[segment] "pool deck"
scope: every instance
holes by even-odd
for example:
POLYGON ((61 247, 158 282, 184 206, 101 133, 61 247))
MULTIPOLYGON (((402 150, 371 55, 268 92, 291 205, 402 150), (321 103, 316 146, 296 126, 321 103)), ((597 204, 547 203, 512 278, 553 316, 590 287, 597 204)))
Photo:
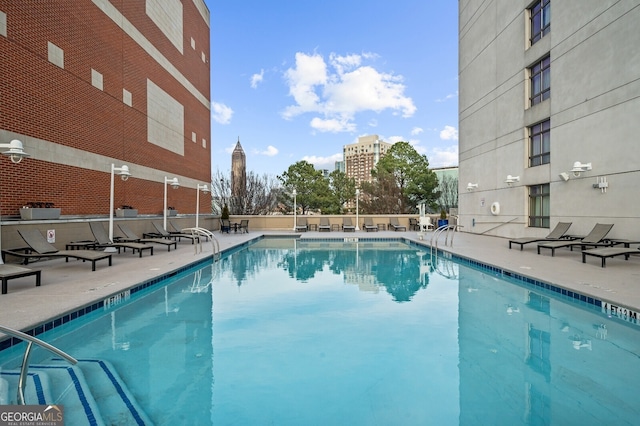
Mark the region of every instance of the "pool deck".
MULTIPOLYGON (((96 271, 92 272, 90 263, 74 260, 55 259, 28 264, 29 268, 42 269, 42 283, 40 287, 35 287, 35 276, 19 278, 8 281, 8 294, 0 294, 0 324, 17 330, 26 330, 98 301, 150 279, 169 273, 181 267, 211 256, 212 248, 210 243, 203 243, 201 253, 195 253, 195 247, 188 240, 178 244, 178 249, 168 252, 165 246, 155 246, 153 257, 146 252, 140 258, 130 252, 113 255, 113 266, 109 267, 106 261, 97 262, 96 271)), ((547 250, 540 255, 536 254, 536 243, 527 245, 522 252, 519 248, 509 249, 507 239, 459 232, 455 234, 453 245, 444 246, 444 238, 440 237, 439 248, 449 252, 560 287, 640 312, 640 256, 632 256, 625 262, 624 256, 608 259, 606 268, 601 268, 599 258, 589 257, 583 265, 580 252, 563 249, 557 250, 554 258, 547 250)), ((346 233, 340 232, 321 233, 317 232, 295 233, 291 231, 253 231, 247 234, 216 234, 222 251, 263 235, 299 235, 303 238, 405 238, 422 243, 430 243, 432 233, 426 233, 420 242, 418 232, 395 232, 391 231, 346 233)))

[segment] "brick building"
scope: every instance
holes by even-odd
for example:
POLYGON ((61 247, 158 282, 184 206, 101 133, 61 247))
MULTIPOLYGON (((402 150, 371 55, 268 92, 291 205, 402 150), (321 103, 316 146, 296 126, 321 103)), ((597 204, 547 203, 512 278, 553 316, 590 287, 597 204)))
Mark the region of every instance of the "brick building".
MULTIPOLYGON (((30 202, 49 202, 62 209, 62 215, 108 215, 111 164, 128 166, 132 176, 127 182, 116 180, 114 206, 132 205, 142 214, 162 213, 164 177, 178 177, 181 187, 169 194, 169 204, 184 213, 195 213, 197 183, 210 183, 210 48, 209 11, 202 0, 75 0, 33 1, 0 0, 0 144, 19 139, 31 157, 16 165, 6 156, 0 157, 0 213, 5 216, 17 216, 20 207, 30 202)), ((201 196, 200 212, 207 211, 209 200, 201 196)))

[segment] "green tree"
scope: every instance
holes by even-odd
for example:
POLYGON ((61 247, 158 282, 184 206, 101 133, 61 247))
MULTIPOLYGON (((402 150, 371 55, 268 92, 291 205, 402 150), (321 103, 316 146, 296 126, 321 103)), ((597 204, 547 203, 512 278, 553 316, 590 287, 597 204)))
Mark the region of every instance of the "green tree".
POLYGON ((344 213, 344 206, 346 202, 355 198, 356 183, 354 179, 349 177, 343 172, 339 170, 335 170, 329 174, 329 185, 332 197, 331 201, 332 201, 331 205, 325 206, 322 210, 322 214, 340 214, 344 213))
POLYGON ((388 188, 390 197, 397 189, 397 209, 388 213, 415 213, 419 203, 424 202, 435 208, 440 194, 438 190, 438 180, 436 174, 431 170, 426 156, 420 154, 407 142, 396 142, 387 152, 378 163, 372 173, 375 178, 384 181, 386 185, 395 184, 395 189, 390 186, 388 188))
POLYGON ((296 190, 296 196, 297 208, 301 210, 301 214, 305 214, 312 210, 316 210, 331 204, 331 193, 328 182, 323 176, 322 172, 315 169, 313 165, 304 160, 295 163, 288 168, 282 175, 277 176, 285 190, 280 195, 282 203, 286 206, 288 211, 292 210, 293 204, 293 190, 296 190))

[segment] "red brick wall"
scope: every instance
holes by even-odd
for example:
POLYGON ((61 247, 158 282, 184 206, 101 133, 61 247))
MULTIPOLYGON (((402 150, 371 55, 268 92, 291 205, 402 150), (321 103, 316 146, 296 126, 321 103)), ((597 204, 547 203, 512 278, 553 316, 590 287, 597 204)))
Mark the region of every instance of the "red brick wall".
MULTIPOLYGON (((0 128, 88 152, 118 158, 117 165, 128 164, 134 176, 126 182, 116 181, 114 206, 133 205, 142 213, 161 213, 163 204, 163 183, 146 181, 135 177, 135 165, 140 165, 165 171, 170 176, 185 176, 203 182, 210 182, 210 111, 89 0, 27 1, 0 0, 0 8, 7 16, 7 38, 0 36, 0 128), (184 106, 184 157, 147 142, 146 91, 148 78, 184 106), (48 40, 64 50, 64 70, 48 62, 48 40), (104 87, 102 91, 91 85, 91 68, 103 74, 104 87), (132 93, 132 107, 125 105, 122 100, 123 88, 132 93), (197 133, 197 143, 192 142, 191 133, 197 133), (202 138, 208 140, 206 149, 202 147, 202 138)), ((52 202, 66 214, 108 214, 110 174, 49 162, 44 158, 29 158, 16 166, 3 156, 0 160, 0 202, 2 215, 16 215, 19 207, 30 201, 52 202)), ((111 0, 112 4, 208 99, 210 91, 210 65, 201 60, 201 51, 209 56, 209 30, 191 0, 183 0, 184 55, 180 53, 145 14, 145 0, 111 0), (191 38, 196 39, 196 50, 191 48, 191 38)), ((180 188, 169 192, 168 205, 176 207, 181 213, 195 212, 195 189, 180 188)), ((208 211, 208 197, 201 197, 201 211, 208 211)))

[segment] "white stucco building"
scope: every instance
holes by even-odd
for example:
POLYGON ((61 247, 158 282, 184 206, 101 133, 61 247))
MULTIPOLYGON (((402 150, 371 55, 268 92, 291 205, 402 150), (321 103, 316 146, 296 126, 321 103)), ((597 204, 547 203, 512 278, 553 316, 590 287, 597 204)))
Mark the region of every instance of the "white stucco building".
POLYGON ((586 234, 597 222, 615 224, 609 236, 621 238, 640 238, 640 31, 640 3, 636 0, 493 0, 489 1, 459 0, 459 222, 467 232, 509 237, 546 235, 559 221, 572 221, 571 234, 586 234), (578 161, 583 171, 571 172, 578 161))

